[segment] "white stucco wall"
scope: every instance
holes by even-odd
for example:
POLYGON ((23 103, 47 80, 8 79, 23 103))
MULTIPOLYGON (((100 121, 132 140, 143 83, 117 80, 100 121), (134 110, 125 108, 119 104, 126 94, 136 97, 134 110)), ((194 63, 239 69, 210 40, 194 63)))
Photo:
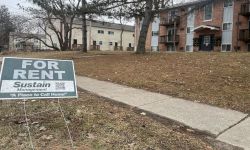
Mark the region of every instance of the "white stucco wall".
MULTIPOLYGON (((159 30, 160 20, 159 18, 155 18, 153 22, 152 23, 152 32, 158 32, 159 34, 159 30)), ((152 36, 151 45, 153 47, 158 47, 159 43, 158 45, 159 41, 158 38, 159 40, 159 36, 157 35, 154 36, 152 36)))
MULTIPOLYGON (((120 36, 122 31, 121 30, 111 29, 99 27, 93 27, 87 26, 87 39, 88 49, 90 48, 90 44, 93 45, 93 41, 96 41, 96 45, 100 45, 100 50, 105 51, 112 51, 114 50, 115 42, 117 42, 119 47, 120 45, 121 47, 121 40, 120 36), (98 33, 98 30, 103 30, 104 32, 104 34, 102 34, 98 33), (109 30, 115 33, 112 35, 108 34, 109 30), (111 46, 109 42, 112 42, 113 45, 111 46), (102 45, 99 44, 100 41, 102 41, 102 45)), ((126 50, 128 46, 129 48, 129 43, 131 43, 131 46, 134 47, 134 41, 135 43, 134 36, 134 32, 128 31, 124 31, 123 34, 123 50, 126 50)), ((77 39, 77 44, 82 44, 82 34, 81 25, 73 25, 72 36, 72 45, 75 39, 76 41, 77 39)), ((56 43, 57 46, 59 46, 59 43, 56 36, 53 32, 49 31, 53 39, 54 43, 56 43)), ((55 24, 59 31, 60 29, 60 23, 58 22, 59 23, 55 23, 55 24)), ((47 42, 51 44, 51 43, 47 36, 47 42)))

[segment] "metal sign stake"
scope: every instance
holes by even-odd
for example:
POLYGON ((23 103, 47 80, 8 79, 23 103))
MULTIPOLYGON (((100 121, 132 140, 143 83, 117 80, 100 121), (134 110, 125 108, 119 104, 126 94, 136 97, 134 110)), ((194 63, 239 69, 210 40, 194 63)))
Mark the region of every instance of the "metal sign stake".
POLYGON ((69 128, 68 123, 65 117, 64 112, 62 108, 60 103, 60 99, 58 99, 58 104, 61 114, 62 118, 63 117, 65 124, 66 127, 68 132, 69 137, 71 144, 73 150, 75 149, 73 139, 69 128))
POLYGON ((23 100, 23 105, 25 117, 26 127, 28 132, 30 143, 30 147, 31 145, 32 150, 34 150, 34 145, 32 141, 32 138, 29 125, 28 120, 26 106, 26 100, 23 100))

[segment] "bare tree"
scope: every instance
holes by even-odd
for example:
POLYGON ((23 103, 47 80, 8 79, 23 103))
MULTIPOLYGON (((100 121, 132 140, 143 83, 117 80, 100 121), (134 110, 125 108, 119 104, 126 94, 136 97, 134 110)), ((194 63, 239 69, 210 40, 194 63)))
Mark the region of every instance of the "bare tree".
POLYGON ((5 6, 0 6, 0 46, 3 47, 4 47, 4 46, 9 44, 9 35, 11 31, 12 33, 15 29, 15 27, 13 23, 12 24, 11 16, 7 7, 5 6))
POLYGON ((131 18, 133 17, 138 18, 143 18, 140 34, 138 44, 136 53, 140 54, 144 54, 146 51, 146 40, 149 27, 151 22, 155 16, 155 15, 159 13, 160 9, 160 8, 164 8, 169 6, 169 4, 170 0, 128 0, 126 1, 121 1, 123 2, 122 7, 123 7, 123 11, 121 13, 122 15, 127 16, 131 18))
POLYGON ((82 51, 86 53, 87 51, 87 27, 86 12, 86 4, 87 6, 86 0, 82 0, 82 45, 83 43, 82 47, 82 51))
POLYGON ((53 43, 53 42, 49 44, 45 41, 41 39, 37 39, 42 41, 45 45, 56 50, 60 50, 59 49, 63 51, 71 49, 72 34, 73 24, 74 20, 78 14, 78 12, 80 8, 80 4, 81 0, 29 0, 27 1, 31 2, 39 7, 39 9, 29 7, 25 9, 32 14, 34 18, 35 19, 39 20, 38 25, 45 33, 52 42, 53 38, 50 32, 51 31, 55 34, 59 43, 59 47, 53 43))
POLYGON ((109 18, 119 21, 120 27, 121 25, 120 41, 120 49, 118 50, 123 50, 123 35, 125 30, 125 26, 128 22, 128 21, 132 20, 130 19, 132 18, 123 11, 126 8, 123 8, 127 6, 118 6, 120 7, 115 8, 111 10, 110 10, 108 14, 109 18))

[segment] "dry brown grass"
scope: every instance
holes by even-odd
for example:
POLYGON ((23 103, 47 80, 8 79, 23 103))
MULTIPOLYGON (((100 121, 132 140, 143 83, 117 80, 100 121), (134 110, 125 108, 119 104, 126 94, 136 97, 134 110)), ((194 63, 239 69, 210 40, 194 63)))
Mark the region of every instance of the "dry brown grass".
POLYGON ((88 54, 84 54, 77 52, 59 52, 55 53, 32 53, 20 54, 17 56, 52 58, 73 59, 75 62, 77 74, 86 76, 102 80, 109 81, 134 87, 162 93, 194 101, 208 104, 225 108, 228 108, 248 113, 250 113, 250 53, 169 53, 138 55, 130 53, 103 53, 94 52, 88 54))
MULTIPOLYGON (((212 140, 181 128, 181 126, 169 124, 163 124, 156 121, 147 116, 140 115, 140 112, 135 111, 131 108, 120 106, 104 99, 81 91, 79 100, 64 100, 60 102, 65 112, 65 116, 69 122, 69 125, 77 150, 99 150, 136 149, 140 150, 145 149, 179 150, 182 149, 209 150, 222 148, 212 140)), ((71 149, 67 131, 62 117, 58 109, 57 101, 47 100, 42 100, 34 102, 28 101, 27 104, 28 115, 33 142, 36 149, 59 149, 71 149), (45 140, 41 138, 45 135, 54 137, 50 140, 45 140), (38 131, 42 126, 47 129, 44 131, 38 131), (46 110, 53 110, 48 112, 38 113, 46 110)), ((23 102, 19 101, 10 101, 6 102, 2 102, 0 106, 0 113, 1 117, 0 124, 0 149, 16 150, 17 149, 30 149, 28 136, 24 121, 23 102)))

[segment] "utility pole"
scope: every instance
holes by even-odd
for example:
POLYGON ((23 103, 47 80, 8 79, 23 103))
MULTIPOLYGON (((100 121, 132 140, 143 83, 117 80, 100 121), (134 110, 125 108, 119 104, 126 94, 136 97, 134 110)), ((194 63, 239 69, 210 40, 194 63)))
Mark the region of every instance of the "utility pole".
POLYGON ((87 30, 86 15, 86 0, 82 0, 82 52, 87 53, 87 30))

